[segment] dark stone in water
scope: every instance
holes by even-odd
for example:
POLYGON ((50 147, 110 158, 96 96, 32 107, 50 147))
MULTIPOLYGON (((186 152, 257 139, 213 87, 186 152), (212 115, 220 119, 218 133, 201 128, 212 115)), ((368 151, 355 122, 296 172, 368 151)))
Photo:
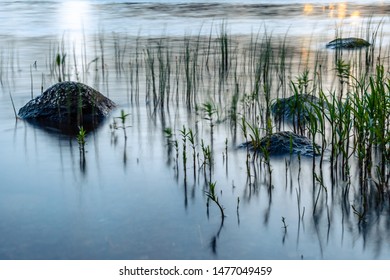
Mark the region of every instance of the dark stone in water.
POLYGON ((323 108, 326 108, 325 104, 321 104, 322 101, 317 97, 312 95, 306 94, 298 94, 287 98, 282 98, 278 99, 271 104, 271 111, 276 121, 286 121, 294 123, 298 123, 303 124, 309 120, 310 113, 313 109, 313 105, 318 105, 323 108))
POLYGON ((240 147, 244 147, 248 148, 253 151, 263 153, 265 148, 271 156, 281 156, 293 154, 299 154, 303 156, 311 156, 319 154, 314 150, 320 147, 316 146, 313 150, 313 145, 312 141, 308 138, 304 136, 288 131, 282 131, 280 132, 276 132, 270 135, 263 137, 260 142, 255 144, 251 141, 242 144, 240 147))
POLYGON ((366 47, 370 46, 370 43, 363 39, 359 38, 355 38, 351 37, 352 38, 340 38, 333 40, 326 45, 327 48, 338 49, 336 48, 348 49, 352 49, 366 47))
POLYGON ((82 83, 66 81, 54 85, 49 88, 39 96, 31 100, 19 110, 19 116, 23 119, 35 124, 41 125, 47 128, 53 128, 61 132, 73 134, 78 132, 80 126, 82 126, 87 130, 92 130, 97 127, 99 123, 103 120, 116 105, 111 100, 104 96, 99 92, 88 86, 82 83))

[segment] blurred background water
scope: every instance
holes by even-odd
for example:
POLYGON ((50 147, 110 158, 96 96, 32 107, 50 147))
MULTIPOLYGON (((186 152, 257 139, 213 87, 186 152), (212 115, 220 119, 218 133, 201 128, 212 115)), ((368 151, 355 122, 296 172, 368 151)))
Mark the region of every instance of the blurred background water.
MULTIPOLYGON (((46 36, 60 36, 65 32, 69 32, 78 37, 83 32, 90 34, 102 30, 109 32, 125 32, 132 35, 161 35, 163 31, 168 35, 182 35, 186 33, 198 33, 202 26, 207 27, 221 20, 225 20, 231 23, 231 31, 235 34, 247 34, 257 31, 264 23, 270 31, 284 33, 288 30, 294 34, 310 35, 315 34, 324 36, 333 31, 336 25, 342 22, 346 29, 351 25, 358 25, 369 19, 376 21, 386 18, 390 8, 388 1, 298 1, 151 1, 3 1, 0 16, 2 22, 2 30, 1 35, 9 38, 20 37, 24 38, 46 36)), ((208 28, 204 28, 204 32, 208 32, 208 28)))

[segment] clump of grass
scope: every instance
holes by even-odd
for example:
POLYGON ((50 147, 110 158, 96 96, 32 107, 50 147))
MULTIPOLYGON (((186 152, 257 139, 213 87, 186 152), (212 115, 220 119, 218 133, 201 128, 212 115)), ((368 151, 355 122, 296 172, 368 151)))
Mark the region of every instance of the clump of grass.
POLYGON ((80 147, 80 150, 84 150, 86 142, 86 137, 87 133, 85 129, 84 130, 83 126, 80 126, 79 129, 77 136, 77 140, 80 147))
POLYGON ((187 139, 189 135, 189 132, 185 126, 183 124, 183 128, 180 131, 180 133, 182 137, 182 156, 183 164, 184 174, 186 174, 187 156, 187 139))
POLYGON ((193 129, 189 129, 187 136, 187 137, 192 149, 193 161, 193 171, 194 177, 196 180, 196 150, 195 135, 192 130, 193 129))
POLYGON ((201 148, 203 156, 203 161, 201 167, 203 167, 204 172, 206 181, 207 181, 206 171, 208 166, 209 173, 209 177, 210 177, 208 181, 210 182, 211 180, 212 172, 213 160, 212 155, 212 151, 209 145, 205 145, 205 144, 202 138, 201 143, 201 148))
POLYGON ((350 73, 351 69, 351 65, 343 60, 342 59, 338 59, 336 62, 336 64, 335 68, 336 74, 339 79, 339 100, 341 100, 342 99, 344 95, 344 91, 346 90, 345 86, 349 84, 349 80, 351 76, 350 73))
POLYGON ((127 115, 123 109, 122 108, 120 116, 116 118, 120 120, 121 124, 120 126, 116 126, 115 124, 114 128, 118 129, 121 128, 123 132, 125 141, 127 140, 127 135, 126 128, 128 127, 130 127, 126 125, 126 121, 128 117, 131 114, 127 113, 127 115))
POLYGON ((255 159, 259 156, 261 156, 260 160, 261 159, 265 164, 267 168, 269 179, 269 187, 273 186, 272 185, 272 170, 270 152, 270 137, 262 138, 260 128, 256 125, 252 125, 248 123, 245 119, 242 119, 242 129, 246 140, 247 154, 247 158, 246 162, 247 168, 247 175, 249 178, 251 174, 250 170, 250 166, 249 162, 250 156, 249 150, 251 150, 255 153, 252 159, 253 164, 255 159))
POLYGON ((217 205, 221 213, 221 218, 223 223, 225 217, 224 210, 224 209, 220 203, 219 202, 218 196, 217 196, 215 188, 216 188, 216 182, 210 182, 208 186, 209 186, 209 190, 207 191, 206 192, 207 197, 217 205))
POLYGON ((198 82, 200 77, 199 68, 199 62, 200 36, 198 36, 193 43, 187 36, 184 40, 184 48, 182 60, 184 64, 184 73, 185 95, 185 100, 188 111, 192 109, 192 108, 197 106, 197 98, 198 82))
POLYGON ((56 65, 58 70, 58 82, 60 82, 65 81, 65 77, 66 59, 66 53, 57 53, 55 60, 56 65))
POLYGON ((80 159, 80 167, 83 172, 85 169, 86 162, 85 151, 86 140, 87 132, 83 127, 84 126, 80 126, 79 129, 78 133, 76 137, 77 141, 79 145, 80 159))
POLYGON ((230 63, 229 56, 230 56, 229 47, 230 40, 227 31, 227 27, 226 23, 222 23, 221 28, 220 35, 218 39, 220 47, 220 53, 221 57, 220 62, 220 76, 222 77, 226 77, 228 73, 228 71, 230 67, 230 63))
POLYGON ((214 116, 217 112, 217 110, 215 106, 216 105, 211 102, 206 102, 202 104, 202 111, 203 111, 205 115, 204 119, 208 121, 209 121, 211 130, 214 126, 214 116))
POLYGON ((215 126, 214 119, 214 115, 218 112, 216 107, 215 106, 212 102, 206 102, 202 104, 202 110, 204 114, 205 114, 204 119, 208 121, 210 126, 210 139, 212 147, 213 147, 214 133, 214 124, 215 126))
POLYGON ((173 136, 174 135, 173 132, 172 128, 168 127, 163 130, 163 131, 165 135, 165 137, 167 140, 167 144, 171 144, 173 136))
POLYGON ((261 151, 266 152, 266 149, 268 152, 268 144, 266 148, 261 141, 262 139, 259 127, 255 125, 252 125, 248 123, 246 123, 246 125, 249 129, 249 136, 251 145, 254 151, 261 151))

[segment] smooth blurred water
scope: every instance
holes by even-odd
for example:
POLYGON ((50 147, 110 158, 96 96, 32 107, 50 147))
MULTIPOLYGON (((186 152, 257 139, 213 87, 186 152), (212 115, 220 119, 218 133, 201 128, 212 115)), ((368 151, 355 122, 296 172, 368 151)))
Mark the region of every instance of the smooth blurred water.
MULTIPOLYGON (((134 35, 140 33, 144 35, 161 35, 163 31, 169 35, 181 35, 186 32, 197 33, 202 26, 208 27, 212 23, 216 23, 221 20, 225 20, 232 24, 230 29, 234 33, 248 34, 253 31, 257 32, 264 23, 270 31, 284 33, 288 30, 293 33, 306 34, 314 34, 319 32, 323 35, 335 29, 335 25, 342 21, 346 29, 351 25, 358 25, 369 17, 376 19, 386 19, 390 1, 300 1, 237 1, 111 1, 3 1, 0 13, 0 18, 2 22, 2 36, 18 37, 24 38, 46 36, 60 36, 65 32, 76 34, 81 32, 92 33, 102 30, 109 32, 124 32, 134 35)), ((205 28, 206 34, 209 29, 205 28)))
POLYGON ((124 55, 132 55, 135 38, 169 37, 176 38, 192 35, 218 33, 222 22, 226 22, 229 33, 233 36, 244 36, 263 32, 264 28, 275 36, 288 34, 294 40, 324 43, 333 37, 339 25, 348 35, 369 21, 374 25, 382 21, 384 44, 388 43, 387 32, 390 1, 271 1, 181 1, 3 1, 0 7, 0 59, 1 63, 0 124, 0 259, 301 259, 389 259, 390 255, 388 215, 373 216, 371 227, 362 228, 353 213, 344 210, 341 202, 332 197, 318 209, 314 217, 310 212, 313 207, 310 161, 302 161, 301 178, 296 177, 298 167, 295 161, 292 165, 291 178, 287 179, 284 160, 275 159, 272 196, 265 181, 260 180, 256 189, 249 188, 246 175, 246 153, 236 150, 227 126, 216 126, 214 143, 215 155, 214 179, 217 183, 221 203, 225 209, 227 216, 222 227, 219 210, 212 204, 207 208, 206 187, 200 179, 192 180, 192 165, 188 163, 188 182, 183 182, 183 170, 170 163, 163 128, 174 127, 179 139, 179 131, 183 126, 198 127, 198 139, 209 139, 209 128, 193 113, 186 113, 185 108, 173 109, 163 118, 153 116, 146 102, 135 104, 129 101, 129 78, 116 75, 113 68, 115 36, 119 34, 130 41, 124 55), (49 75, 50 59, 63 47, 71 62, 74 54, 79 64, 85 59, 89 62, 100 54, 99 38, 105 42, 108 73, 107 81, 103 81, 99 73, 93 74, 95 64, 91 63, 91 74, 82 80, 98 89, 115 101, 120 106, 100 129, 88 135, 86 161, 83 166, 76 140, 34 127, 20 120, 15 121, 10 94, 17 109, 55 81, 55 77, 49 75), (121 108, 129 113, 126 142, 120 130, 115 131, 116 140, 109 126, 113 117, 119 116, 121 108), (306 208, 305 220, 298 219, 297 190, 302 187, 302 206, 306 208), (228 160, 225 155, 225 138, 229 139, 228 160), (282 216, 287 221, 288 231, 283 230, 282 216), (241 201, 237 210, 237 198, 241 201))

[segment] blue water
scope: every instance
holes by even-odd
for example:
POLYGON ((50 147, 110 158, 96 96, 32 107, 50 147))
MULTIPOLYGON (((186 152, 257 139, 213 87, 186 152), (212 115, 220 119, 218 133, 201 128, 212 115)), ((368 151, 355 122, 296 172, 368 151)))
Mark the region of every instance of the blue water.
MULTIPOLYGON (((257 189, 253 189, 247 184, 245 158, 246 154, 236 150, 227 126, 216 126, 214 147, 216 156, 214 179, 217 183, 221 203, 225 209, 227 216, 221 229, 218 209, 211 204, 208 211, 204 183, 192 179, 192 165, 188 163, 188 182, 183 182, 183 170, 168 162, 166 141, 163 130, 166 126, 174 127, 179 140, 179 130, 184 125, 198 128, 198 138, 209 139, 209 127, 193 113, 187 114, 185 107, 170 111, 165 120, 152 118, 144 95, 146 91, 142 83, 140 104, 129 103, 129 78, 114 74, 114 37, 119 34, 123 44, 128 41, 127 58, 133 54, 135 38, 170 37, 174 38, 202 34, 219 34, 221 22, 226 22, 229 34, 240 38, 266 30, 274 35, 291 36, 291 41, 321 43, 333 38, 337 29, 342 26, 345 33, 352 34, 364 24, 371 21, 373 25, 383 22, 383 39, 387 42, 389 1, 271 1, 195 1, 3 1, 0 7, 0 83, 0 259, 301 259, 390 259, 390 247, 388 215, 380 213, 367 228, 362 228, 353 213, 344 211, 340 202, 333 198, 317 210, 319 214, 313 218, 310 212, 313 206, 310 162, 303 163, 300 181, 294 174, 290 184, 286 182, 284 161, 275 160, 272 197, 261 178, 257 189), (124 141, 122 130, 115 131, 116 142, 109 127, 112 117, 98 130, 88 135, 85 167, 81 160, 76 140, 34 127, 20 120, 15 121, 10 94, 17 110, 41 91, 41 84, 45 89, 57 80, 50 73, 50 64, 56 52, 62 50, 61 42, 72 64, 74 52, 80 68, 83 58, 89 62, 100 55, 99 38, 104 38, 108 78, 106 82, 92 70, 95 64, 91 64, 90 74, 82 77, 83 81, 109 95, 120 107, 111 116, 118 117, 121 108, 130 113, 127 130, 128 140, 124 141), (298 212, 296 192, 302 186, 302 206, 307 210, 303 221, 297 218, 298 212), (224 156, 225 140, 230 137, 228 166, 224 156), (283 230, 282 217, 288 222, 288 232, 283 230), (236 204, 240 197, 239 212, 236 204)), ((297 173, 296 161, 292 166, 293 172, 297 173)))

